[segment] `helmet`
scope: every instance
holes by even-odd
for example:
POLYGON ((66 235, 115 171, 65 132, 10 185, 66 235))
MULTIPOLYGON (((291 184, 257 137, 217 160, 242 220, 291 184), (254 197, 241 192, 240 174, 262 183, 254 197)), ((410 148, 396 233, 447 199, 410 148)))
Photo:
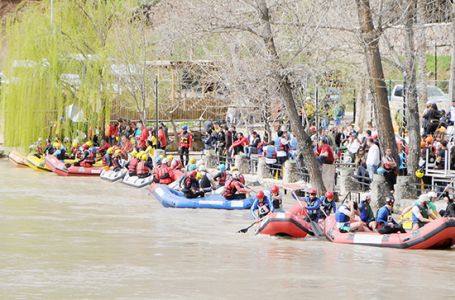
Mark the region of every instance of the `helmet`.
POLYGON ((238 167, 235 166, 231 168, 231 170, 232 172, 239 171, 238 167))
POLYGON ((144 154, 141 156, 141 160, 145 161, 148 160, 148 155, 146 154, 144 154))
POLYGON ((415 176, 418 178, 423 178, 425 174, 426 173, 422 170, 420 169, 415 172, 415 176))
POLYGON ((377 174, 380 175, 384 175, 385 173, 385 169, 383 167, 379 167, 377 170, 377 174))
POLYGON ((226 168, 224 164, 220 164, 218 167, 218 170, 223 171, 225 171, 226 168))
POLYGON ((182 126, 182 130, 185 131, 189 130, 188 129, 188 126, 184 125, 186 126, 182 126))
POLYGON ((107 149, 107 153, 109 154, 113 154, 114 150, 113 147, 111 147, 107 149))
POLYGON ((427 197, 428 196, 430 200, 435 197, 437 197, 437 193, 433 191, 431 191, 427 193, 427 197))
POLYGON ((418 199, 418 203, 421 204, 425 202, 429 202, 429 198, 427 194, 423 194, 421 195, 420 195, 418 199))
POLYGON ((273 185, 271 189, 271 192, 274 193, 279 193, 279 187, 277 185, 273 185))
POLYGON ((196 170, 192 170, 190 173, 191 178, 192 177, 196 177, 197 175, 197 171, 196 170))
POLYGON ((188 168, 189 171, 195 171, 196 170, 196 166, 193 164, 191 165, 189 165, 188 168))
POLYGON ((162 161, 163 164, 167 164, 169 161, 169 159, 168 158, 164 158, 162 161))
POLYGON ((121 154, 121 150, 119 149, 117 149, 114 154, 115 156, 119 156, 121 154))
POLYGON ((192 165, 196 163, 196 159, 194 158, 190 158, 189 160, 189 164, 193 164, 192 165))
POLYGON ((316 189, 312 188, 311 187, 308 191, 308 192, 310 195, 313 194, 317 194, 317 193, 316 189))
POLYGON ((259 200, 263 200, 264 196, 264 192, 263 191, 259 191, 258 193, 257 191, 256 198, 259 200))
POLYGON ((158 155, 155 159, 155 162, 159 164, 160 163, 162 162, 162 158, 159 156, 158 155))
POLYGON ((198 172, 196 176, 196 180, 197 178, 198 180, 203 178, 203 174, 200 172, 198 172))
POLYGON ((328 190, 325 194, 325 197, 328 199, 333 199, 334 197, 334 196, 333 192, 329 191, 328 190))
POLYGON ((88 147, 92 147, 93 146, 93 142, 89 140, 89 141, 86 142, 86 143, 88 147))
POLYGON ((73 148, 77 148, 78 147, 78 143, 77 142, 73 142, 72 145, 73 148))
POLYGON ((385 202, 387 205, 391 205, 391 206, 393 205, 395 201, 394 199, 390 197, 386 197, 385 202))
POLYGON ((364 201, 372 199, 371 198, 371 193, 369 192, 367 192, 363 194, 363 199, 360 201, 364 201))
POLYGON ((169 161, 172 161, 174 159, 173 156, 174 155, 168 155, 168 157, 167 157, 169 161))

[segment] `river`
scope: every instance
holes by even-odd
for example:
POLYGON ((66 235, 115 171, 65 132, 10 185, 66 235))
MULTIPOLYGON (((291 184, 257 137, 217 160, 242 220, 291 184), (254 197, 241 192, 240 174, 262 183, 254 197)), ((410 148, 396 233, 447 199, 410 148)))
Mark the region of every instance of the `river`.
POLYGON ((339 245, 317 240, 296 240, 255 236, 252 229, 247 235, 235 232, 251 223, 247 211, 183 210, 164 208, 144 190, 137 190, 118 183, 109 183, 96 178, 66 178, 47 173, 37 173, 30 169, 15 168, 7 161, 0 159, 0 299, 189 299, 304 299, 310 297, 333 297, 361 299, 410 298, 453 298, 455 294, 455 249, 443 251, 427 251, 386 249, 347 245, 339 245))

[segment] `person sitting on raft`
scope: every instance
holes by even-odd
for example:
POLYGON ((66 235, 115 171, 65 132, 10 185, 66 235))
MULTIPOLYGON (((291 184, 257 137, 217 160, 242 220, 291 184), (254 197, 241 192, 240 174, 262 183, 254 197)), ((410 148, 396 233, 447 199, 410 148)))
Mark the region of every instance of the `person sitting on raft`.
POLYGON ((280 194, 279 188, 277 185, 273 185, 271 189, 271 199, 273 207, 273 211, 277 211, 284 212, 282 202, 282 198, 280 194))
POLYGON ((253 217, 256 218, 260 219, 264 217, 273 211, 273 205, 269 197, 265 196, 265 194, 263 191, 259 191, 256 195, 256 199, 253 203, 250 209, 250 211, 253 217))
POLYGON ((212 186, 215 186, 215 183, 213 178, 211 174, 208 173, 204 166, 201 166, 197 175, 197 179, 199 180, 199 185, 200 189, 207 193, 212 191, 212 186))
POLYGON ((122 169, 121 164, 121 151, 122 150, 118 149, 116 150, 115 151, 112 160, 112 165, 113 171, 117 172, 121 170, 122 169))
POLYGON ((240 175, 238 171, 234 171, 230 179, 229 178, 225 185, 225 189, 223 195, 227 200, 244 199, 246 198, 247 194, 247 192, 243 185, 241 181, 240 175))
POLYGON ((321 208, 321 200, 318 196, 317 198, 317 193, 316 189, 312 188, 311 187, 308 191, 309 196, 304 197, 303 200, 306 204, 306 210, 308 211, 308 215, 311 220, 316 222, 318 221, 320 206, 321 208))
POLYGON ((168 155, 169 165, 173 170, 180 170, 183 168, 182 161, 181 163, 180 159, 174 158, 173 155, 168 155))
POLYGON ((371 198, 371 194, 368 192, 363 195, 363 196, 360 202, 359 209, 360 215, 360 219, 370 230, 374 231, 376 228, 377 222, 370 204, 371 198))
POLYGON ((217 168, 219 172, 213 177, 214 181, 217 181, 219 187, 225 186, 225 184, 227 180, 228 174, 226 170, 226 168, 224 164, 220 164, 217 168))
POLYGON ((140 158, 142 159, 138 162, 136 172, 138 178, 145 178, 150 176, 149 168, 148 168, 146 164, 148 159, 148 155, 144 153, 140 158))
POLYGON ((183 185, 182 192, 184 193, 185 197, 190 199, 200 197, 204 197, 205 193, 204 192, 199 190, 198 183, 196 178, 197 174, 197 170, 192 170, 194 171, 187 172, 183 180, 183 185))
POLYGON ((108 169, 113 166, 112 165, 113 156, 114 152, 113 147, 111 147, 106 150, 106 154, 102 157, 102 161, 103 167, 106 169, 108 169))
POLYGON ((162 162, 161 166, 157 166, 158 170, 157 170, 159 178, 159 183, 161 184, 168 185, 173 182, 174 174, 173 170, 169 166, 169 161, 166 157, 162 162))
POLYGON ((425 195, 420 195, 418 200, 415 204, 412 209, 412 223, 413 225, 412 230, 416 230, 431 222, 431 220, 429 217, 429 206, 428 208, 429 199, 428 195, 423 194, 425 195))
POLYGON ((319 219, 324 219, 328 216, 333 212, 334 214, 336 211, 336 204, 334 200, 334 193, 330 191, 327 191, 325 195, 326 196, 321 197, 321 205, 319 213, 319 219))
POLYGON ((101 140, 101 145, 98 150, 98 154, 99 152, 101 156, 103 156, 107 153, 106 152, 111 146, 108 141, 109 139, 110 138, 106 137, 101 140))
POLYGON ((125 166, 128 170, 128 174, 130 177, 138 175, 137 174, 137 168, 139 163, 139 159, 143 153, 141 152, 137 153, 137 152, 138 151, 134 150, 129 154, 131 155, 131 159, 125 166))
POLYGON ((55 145, 54 146, 55 150, 53 154, 52 155, 56 156, 57 159, 63 162, 66 157, 66 148, 61 144, 57 142, 53 144, 55 145))
POLYGON ((160 168, 162 164, 162 158, 160 156, 156 156, 158 157, 155 157, 155 162, 153 170, 152 169, 153 180, 155 183, 159 183, 160 181, 160 168))
POLYGON ((448 186, 447 186, 444 191, 445 195, 443 197, 443 201, 444 199, 447 204, 446 209, 439 212, 441 216, 446 217, 455 217, 455 205, 454 201, 450 196, 448 192, 448 186))
POLYGON ((440 218, 441 218, 441 216, 438 211, 435 202, 437 201, 438 197, 436 192, 432 191, 431 191, 427 193, 427 194, 429 198, 428 206, 429 210, 429 218, 433 220, 440 218))
POLYGON ((399 224, 394 220, 392 216, 394 203, 396 203, 394 199, 390 197, 386 197, 385 205, 378 210, 376 219, 377 229, 378 233, 383 234, 402 233, 406 233, 406 231, 401 224, 399 224))
POLYGON ((191 169, 193 165, 195 170, 197 168, 196 165, 196 160, 193 156, 193 158, 190 158, 187 165, 186 164, 185 171, 190 171, 190 167, 191 169))
MULTIPOLYGON (((74 163, 74 167, 75 166, 92 167, 94 163, 95 165, 96 155, 96 148, 92 147, 91 147, 86 150, 83 150, 82 154, 82 158, 77 162, 74 163)), ((89 142, 92 143, 90 141, 86 143, 88 144, 89 142)), ((80 147, 83 149, 84 149, 84 147, 80 147)))
POLYGON ((337 227, 341 233, 351 232, 358 231, 363 231, 367 230, 368 231, 367 227, 363 225, 363 222, 357 221, 351 222, 351 220, 355 220, 355 216, 360 214, 358 208, 357 203, 352 200, 348 200, 338 208, 335 214, 336 224, 337 222, 337 227))

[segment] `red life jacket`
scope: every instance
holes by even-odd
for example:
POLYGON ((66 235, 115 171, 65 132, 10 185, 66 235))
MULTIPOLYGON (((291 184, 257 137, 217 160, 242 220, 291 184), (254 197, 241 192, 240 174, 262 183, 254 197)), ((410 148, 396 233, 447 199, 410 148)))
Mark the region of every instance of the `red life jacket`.
POLYGON ((223 171, 219 173, 221 174, 221 175, 218 180, 219 184, 219 185, 224 186, 226 183, 227 178, 227 174, 226 171, 223 171))
POLYGON ((173 182, 169 174, 169 167, 165 164, 163 164, 158 170, 159 180, 160 184, 165 184, 167 185, 173 182))
POLYGON ((183 166, 180 160, 174 160, 171 164, 172 168, 172 169, 176 170, 180 170, 184 167, 183 166), (175 164, 174 162, 175 161, 175 164))
POLYGON ((86 163, 89 164, 94 164, 95 162, 95 155, 93 151, 88 151, 89 153, 85 160, 86 163))
POLYGON ((117 157, 113 157, 115 158, 112 158, 112 166, 115 170, 115 168, 119 168, 120 167, 120 163, 118 158, 117 157))
POLYGON ((280 143, 279 149, 282 151, 288 152, 289 150, 289 146, 288 144, 284 145, 285 144, 280 143))
POLYGON ((182 190, 183 192, 187 192, 191 190, 194 180, 188 173, 187 175, 185 175, 183 182, 183 186, 182 190))
POLYGON ((135 172, 138 166, 139 160, 136 158, 134 158, 129 162, 128 167, 128 171, 131 172, 135 172))
POLYGON ((243 185, 245 185, 245 181, 246 183, 244 176, 240 174, 239 177, 239 182, 243 185))
POLYGON ((190 135, 187 131, 186 133, 182 133, 180 137, 180 147, 187 148, 189 148, 189 143, 190 135))
POLYGON ((225 184, 225 189, 223 195, 225 198, 233 196, 236 192, 236 187, 234 185, 235 179, 229 179, 225 184))
POLYGON ((149 170, 145 163, 146 163, 145 161, 141 161, 137 164, 137 168, 136 171, 137 175, 140 175, 149 174, 149 170))
POLYGON ((161 166, 155 166, 153 169, 152 173, 153 177, 153 181, 156 183, 159 183, 160 181, 159 175, 160 167, 161 166))

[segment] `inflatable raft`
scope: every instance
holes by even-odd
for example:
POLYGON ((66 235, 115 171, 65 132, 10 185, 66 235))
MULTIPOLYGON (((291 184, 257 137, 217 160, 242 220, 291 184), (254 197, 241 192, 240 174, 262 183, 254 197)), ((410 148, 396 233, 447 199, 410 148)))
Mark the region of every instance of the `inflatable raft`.
POLYGON ((164 207, 173 208, 191 208, 220 209, 234 210, 241 209, 249 209, 255 200, 255 197, 251 197, 243 200, 227 200, 221 195, 212 194, 202 198, 189 199, 185 197, 183 193, 172 189, 165 185, 152 184, 150 188, 151 193, 164 207))
POLYGON ((123 183, 133 187, 140 188, 144 187, 151 184, 153 181, 153 176, 151 176, 144 178, 140 178, 136 176, 129 176, 128 171, 123 178, 123 183))
POLYGON ((51 172, 52 170, 46 166, 45 161, 45 157, 43 156, 39 157, 33 154, 28 154, 30 155, 27 155, 25 162, 27 165, 28 166, 34 170, 40 172, 51 172))
POLYGON ((100 178, 108 181, 113 182, 117 181, 125 177, 125 176, 128 172, 127 169, 122 169, 118 171, 116 171, 108 169, 109 170, 103 169, 100 175, 100 178))
POLYGON ((27 163, 26 165, 26 160, 25 156, 15 151, 13 151, 9 153, 8 158, 16 167, 28 167, 27 163))
POLYGON ((342 233, 336 228, 335 216, 329 216, 326 221, 325 233, 328 240, 335 243, 351 244, 366 245, 370 246, 394 248, 409 249, 446 249, 452 247, 455 243, 455 218, 441 218, 434 221, 417 230, 404 233, 399 233, 386 235, 382 235, 378 233, 372 232, 342 233))
POLYGON ((64 163, 56 158, 55 156, 50 155, 46 157, 45 162, 47 167, 48 167, 59 176, 99 176, 104 168, 101 167, 80 167, 74 166, 66 167, 64 163))
POLYGON ((297 215, 290 212, 272 212, 260 223, 256 234, 261 234, 273 236, 278 236, 298 238, 305 238, 308 234, 313 235, 312 229, 310 224, 306 221, 302 215, 297 215))

